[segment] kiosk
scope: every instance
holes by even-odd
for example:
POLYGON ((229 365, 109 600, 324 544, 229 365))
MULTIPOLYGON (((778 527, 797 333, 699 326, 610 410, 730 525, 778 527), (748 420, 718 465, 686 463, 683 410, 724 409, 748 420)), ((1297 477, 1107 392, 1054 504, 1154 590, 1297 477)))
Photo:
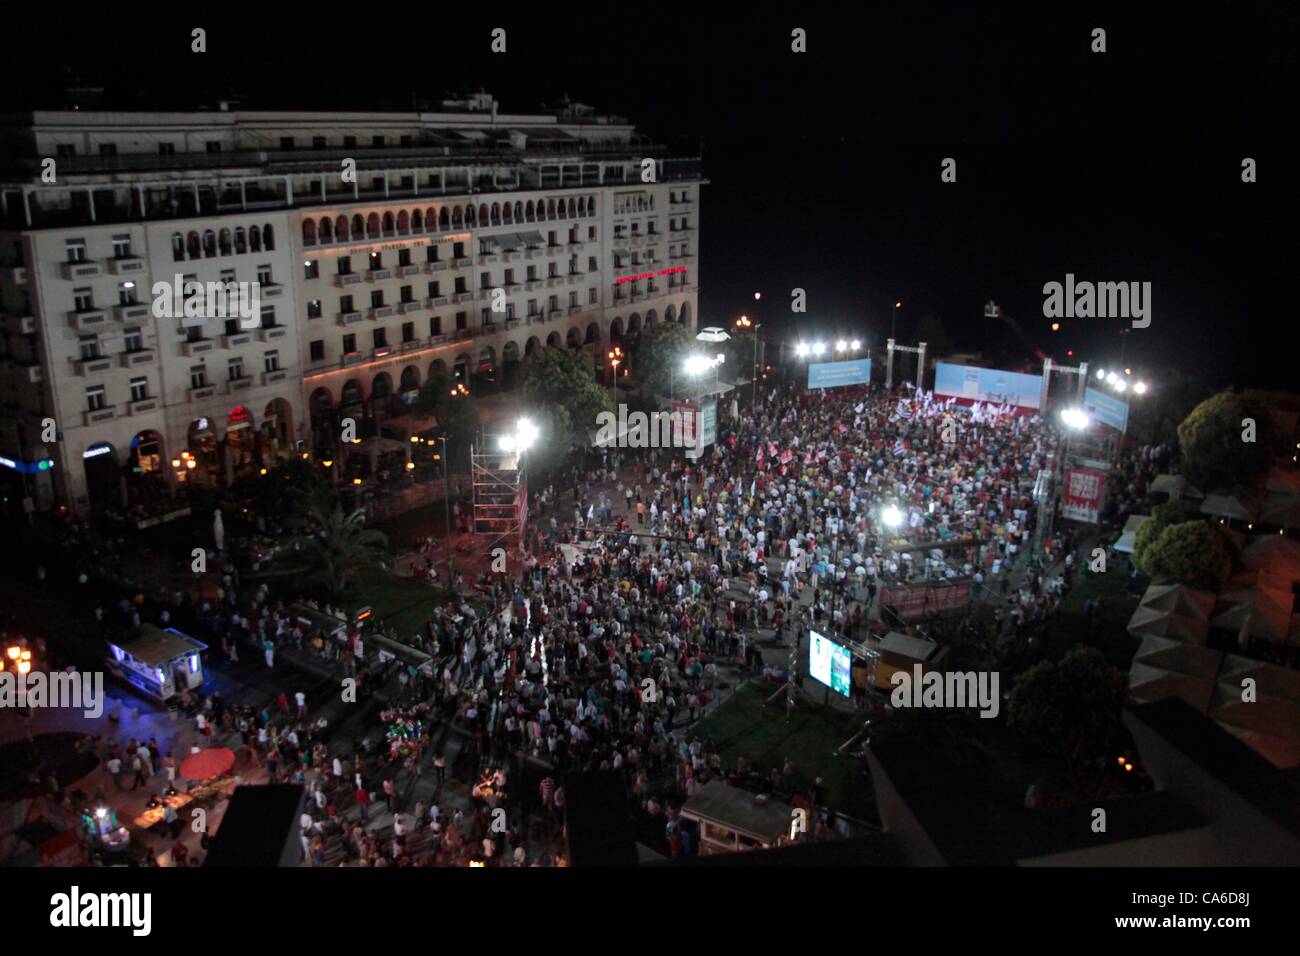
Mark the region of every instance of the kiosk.
POLYGON ((151 624, 143 624, 130 639, 112 640, 108 642, 110 653, 106 659, 110 672, 129 683, 146 695, 164 703, 183 690, 202 686, 205 680, 202 652, 206 651, 207 645, 188 636, 174 628, 161 629, 151 624))

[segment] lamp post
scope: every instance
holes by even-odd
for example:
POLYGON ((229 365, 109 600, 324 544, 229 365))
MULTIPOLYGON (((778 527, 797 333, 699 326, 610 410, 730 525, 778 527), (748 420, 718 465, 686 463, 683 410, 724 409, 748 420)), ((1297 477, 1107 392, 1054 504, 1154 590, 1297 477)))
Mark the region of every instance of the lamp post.
POLYGON ((614 346, 614 348, 608 352, 608 357, 611 363, 613 369, 613 373, 611 385, 611 399, 616 405, 617 401, 616 394, 617 387, 618 367, 623 359, 623 352, 620 346, 614 346))
POLYGON ((449 482, 449 469, 450 463, 447 450, 448 435, 444 433, 438 436, 442 444, 442 459, 444 479, 444 513, 446 532, 444 541, 445 549, 445 556, 448 569, 448 585, 451 586, 454 573, 453 562, 451 551, 451 540, 452 528, 450 523, 449 482))
POLYGON ((902 305, 901 299, 895 301, 891 314, 891 339, 896 339, 896 320, 897 314, 902 305))
POLYGON ((737 327, 751 331, 753 335, 753 354, 751 368, 751 407, 756 406, 756 390, 758 375, 758 345, 759 341, 758 330, 762 328, 762 324, 750 320, 747 315, 742 315, 736 322, 737 327))

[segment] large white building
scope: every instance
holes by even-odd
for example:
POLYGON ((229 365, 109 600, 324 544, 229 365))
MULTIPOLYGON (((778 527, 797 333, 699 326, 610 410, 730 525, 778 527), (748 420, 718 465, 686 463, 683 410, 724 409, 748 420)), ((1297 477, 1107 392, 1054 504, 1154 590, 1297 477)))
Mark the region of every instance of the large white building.
POLYGON ((38 112, 0 118, 0 473, 39 509, 62 503, 80 512, 97 501, 147 493, 151 482, 223 481, 334 437, 340 416, 382 420, 437 369, 456 375, 473 393, 478 382, 512 383, 521 357, 544 345, 599 349, 656 321, 696 322, 700 160, 670 157, 624 121, 574 105, 532 115, 503 115, 484 93, 433 113, 248 113, 222 109, 189 113, 38 112), (173 285, 258 282, 260 313, 252 324, 213 316, 189 321, 155 305, 154 284, 173 285))

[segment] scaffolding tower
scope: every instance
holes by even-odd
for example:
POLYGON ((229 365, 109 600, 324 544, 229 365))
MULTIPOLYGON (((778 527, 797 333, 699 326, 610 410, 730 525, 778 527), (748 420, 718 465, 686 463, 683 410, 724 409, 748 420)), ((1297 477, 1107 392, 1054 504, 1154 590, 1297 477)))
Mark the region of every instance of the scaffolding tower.
POLYGON ((488 551, 502 544, 508 549, 521 547, 527 508, 527 485, 522 454, 517 451, 491 450, 493 442, 482 440, 470 448, 473 503, 473 533, 488 551))

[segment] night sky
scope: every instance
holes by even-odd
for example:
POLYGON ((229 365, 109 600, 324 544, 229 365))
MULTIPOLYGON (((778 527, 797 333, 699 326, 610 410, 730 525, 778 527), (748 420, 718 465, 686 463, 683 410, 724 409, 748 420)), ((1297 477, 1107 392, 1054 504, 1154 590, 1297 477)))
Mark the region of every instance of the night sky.
POLYGON ((104 85, 112 106, 188 107, 238 94, 249 109, 411 109, 413 100, 484 87, 508 110, 525 111, 561 94, 628 118, 644 131, 688 153, 702 147, 707 177, 701 208, 701 325, 726 324, 765 294, 757 313, 774 336, 860 335, 877 345, 888 332, 889 307, 901 297, 899 339, 910 342, 917 320, 932 314, 958 346, 989 347, 1006 363, 1029 352, 1004 326, 988 327, 981 306, 993 297, 1049 355, 1105 365, 1117 357, 1124 319, 1074 319, 1054 335, 1042 313, 1042 283, 1065 279, 1152 282, 1152 326, 1129 335, 1128 360, 1155 380, 1191 373, 1209 384, 1290 385, 1290 354, 1280 346, 1297 319, 1295 118, 1297 6, 1285 3, 1207 7, 1165 6, 1151 15, 1096 3, 1065 13, 1055 5, 1023 12, 906 4, 901 11, 773 15, 759 7, 627 7, 626 16, 575 19, 576 8, 555 7, 545 19, 467 13, 450 5, 363 8, 235 3, 192 15, 146 20, 144 14, 37 12, 21 38, 11 34, 2 100, 8 109, 61 105, 69 76, 104 85), (792 317, 787 305, 794 286, 808 291, 809 313, 792 317), (491 55, 488 34, 497 25, 508 30, 508 54, 491 55), (208 29, 208 54, 189 53, 189 29, 208 29), (1239 165, 1245 155, 1257 159, 1259 183, 1242 184, 1239 165), (807 29, 809 53, 790 53, 790 29, 807 29), (1106 27, 1108 53, 1090 53, 1091 29, 1106 27), (957 159, 957 183, 940 182, 940 160, 957 159))

